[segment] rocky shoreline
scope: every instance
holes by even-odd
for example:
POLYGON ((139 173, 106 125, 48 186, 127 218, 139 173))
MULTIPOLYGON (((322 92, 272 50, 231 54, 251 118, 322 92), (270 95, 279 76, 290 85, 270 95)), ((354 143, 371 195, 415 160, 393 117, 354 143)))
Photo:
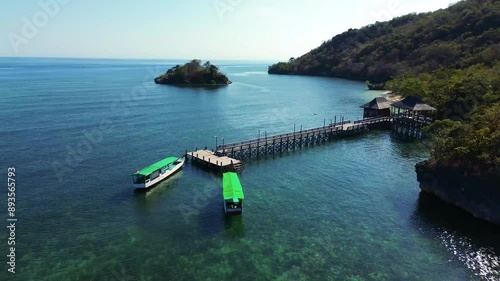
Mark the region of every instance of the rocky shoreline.
POLYGON ((194 82, 189 80, 172 79, 172 78, 167 76, 165 77, 156 77, 153 81, 157 84, 172 85, 183 85, 204 86, 225 86, 230 84, 233 83, 226 78, 228 77, 218 77, 215 79, 211 80, 211 83, 194 82))
POLYGON ((462 167, 452 167, 445 165, 433 163, 429 161, 424 161, 416 164, 417 181, 419 180, 421 191, 432 194, 444 201, 454 205, 466 211, 475 217, 489 222, 495 224, 500 225, 500 176, 498 175, 489 173, 485 174, 471 173, 466 169, 462 167))

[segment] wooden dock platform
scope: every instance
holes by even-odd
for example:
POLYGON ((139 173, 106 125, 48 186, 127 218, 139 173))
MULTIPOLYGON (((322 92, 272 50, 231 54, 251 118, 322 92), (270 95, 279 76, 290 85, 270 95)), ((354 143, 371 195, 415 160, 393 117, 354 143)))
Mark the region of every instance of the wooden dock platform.
POLYGON ((240 160, 235 159, 222 155, 218 155, 212 151, 204 149, 203 150, 199 150, 192 152, 186 152, 187 157, 191 160, 208 168, 218 171, 241 171, 243 168, 242 164, 240 160))

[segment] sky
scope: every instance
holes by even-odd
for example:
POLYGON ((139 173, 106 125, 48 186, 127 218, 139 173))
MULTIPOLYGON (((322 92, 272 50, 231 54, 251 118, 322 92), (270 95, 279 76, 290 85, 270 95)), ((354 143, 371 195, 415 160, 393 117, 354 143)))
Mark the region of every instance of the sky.
POLYGON ((25 0, 21 1, 3 1, 0 13, 0 57, 73 57, 106 58, 205 59, 220 60, 287 60, 291 57, 297 57, 313 49, 334 36, 351 28, 358 28, 379 21, 383 21, 412 12, 426 12, 445 8, 458 1, 440 0, 350 0, 344 1, 328 0, 163 0, 25 0))

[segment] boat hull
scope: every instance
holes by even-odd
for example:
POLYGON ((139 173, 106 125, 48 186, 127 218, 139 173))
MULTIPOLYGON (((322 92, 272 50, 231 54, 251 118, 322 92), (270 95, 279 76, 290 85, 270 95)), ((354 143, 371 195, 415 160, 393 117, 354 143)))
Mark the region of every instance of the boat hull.
POLYGON ((147 189, 157 184, 171 176, 181 169, 185 161, 185 157, 182 157, 182 161, 176 165, 170 170, 167 170, 165 173, 161 174, 156 178, 152 180, 147 181, 146 183, 138 184, 133 184, 132 187, 138 189, 147 189))
POLYGON ((228 207, 226 202, 224 200, 224 204, 223 205, 225 214, 229 216, 236 215, 241 215, 243 211, 243 208, 242 203, 239 207, 235 208, 228 207))
POLYGON ((376 84, 369 84, 367 85, 369 90, 384 90, 385 88, 385 84, 383 83, 380 83, 376 84))

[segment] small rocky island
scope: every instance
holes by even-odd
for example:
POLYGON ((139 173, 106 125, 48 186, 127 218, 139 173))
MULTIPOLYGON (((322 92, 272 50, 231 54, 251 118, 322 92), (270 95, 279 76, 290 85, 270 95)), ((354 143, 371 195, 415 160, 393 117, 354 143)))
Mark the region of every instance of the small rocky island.
POLYGON ((178 65, 169 69, 167 72, 159 76, 154 79, 155 83, 159 84, 180 85, 207 86, 219 86, 231 84, 231 82, 224 74, 220 72, 218 67, 212 64, 208 61, 201 65, 201 60, 194 59, 182 66, 178 65))

